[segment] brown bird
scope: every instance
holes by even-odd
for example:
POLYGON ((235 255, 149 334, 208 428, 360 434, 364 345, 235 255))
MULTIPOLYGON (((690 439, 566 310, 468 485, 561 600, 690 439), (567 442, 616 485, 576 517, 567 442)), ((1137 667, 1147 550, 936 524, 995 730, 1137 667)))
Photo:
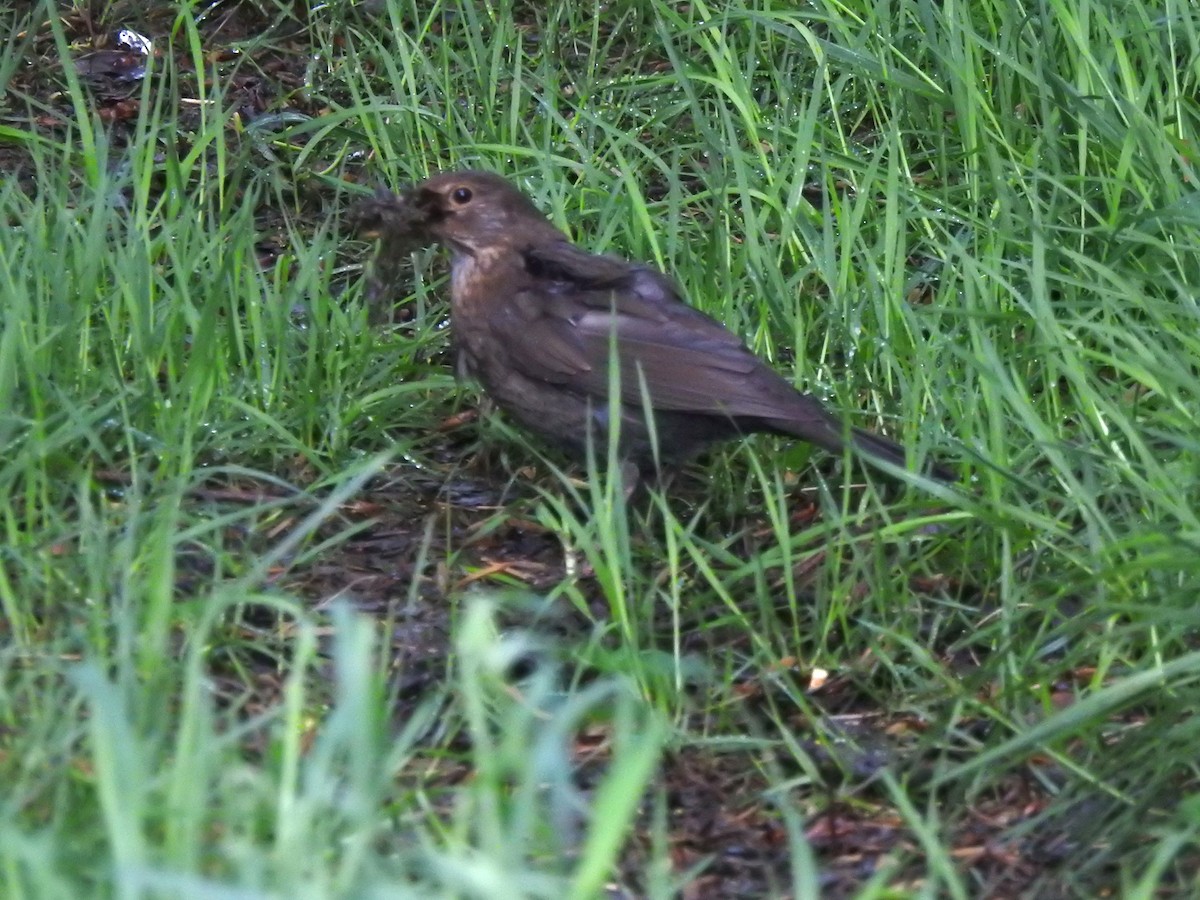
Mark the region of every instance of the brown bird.
POLYGON ((494 173, 466 171, 441 174, 413 188, 402 200, 404 227, 420 238, 441 242, 451 253, 451 328, 460 369, 477 379, 496 404, 525 427, 576 453, 584 451, 590 439, 603 454, 613 408, 619 411, 619 451, 645 475, 654 468, 653 440, 664 463, 678 463, 717 441, 762 431, 799 437, 836 454, 847 446, 864 457, 904 467, 905 450, 887 439, 847 425, 812 396, 798 391, 714 319, 687 305, 673 279, 651 267, 617 258, 593 254, 575 245, 514 186, 494 173), (609 361, 618 362, 619 402, 611 407, 609 361), (653 413, 653 439, 644 414, 647 408, 653 413))

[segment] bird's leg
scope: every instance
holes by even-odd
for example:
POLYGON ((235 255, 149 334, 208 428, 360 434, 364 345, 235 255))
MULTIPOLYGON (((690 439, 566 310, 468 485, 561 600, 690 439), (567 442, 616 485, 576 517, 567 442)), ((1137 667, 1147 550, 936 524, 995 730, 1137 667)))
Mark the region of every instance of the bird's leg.
POLYGON ((621 463, 619 475, 621 482, 621 493, 624 502, 628 503, 638 490, 641 482, 639 468, 632 460, 624 459, 621 463))

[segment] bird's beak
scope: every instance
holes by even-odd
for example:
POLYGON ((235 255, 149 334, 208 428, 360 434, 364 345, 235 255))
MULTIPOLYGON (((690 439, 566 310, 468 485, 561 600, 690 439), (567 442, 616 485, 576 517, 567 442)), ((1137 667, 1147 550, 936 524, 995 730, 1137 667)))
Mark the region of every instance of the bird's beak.
POLYGON ((410 193, 409 198, 413 206, 420 211, 428 224, 432 224, 446 217, 446 212, 442 196, 438 193, 422 187, 416 187, 410 193))

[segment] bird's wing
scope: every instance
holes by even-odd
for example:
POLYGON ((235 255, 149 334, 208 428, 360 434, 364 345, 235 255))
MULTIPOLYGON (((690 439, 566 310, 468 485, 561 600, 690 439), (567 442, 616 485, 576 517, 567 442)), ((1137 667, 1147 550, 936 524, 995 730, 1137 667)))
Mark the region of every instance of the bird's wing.
POLYGON ((511 341, 514 360, 528 374, 598 398, 607 397, 609 387, 608 360, 616 347, 622 402, 640 407, 644 382, 654 409, 769 418, 785 415, 797 398, 795 391, 722 325, 683 302, 673 281, 655 270, 607 257, 597 257, 565 243, 530 251, 526 258, 530 281, 507 306, 507 322, 502 329, 511 341))

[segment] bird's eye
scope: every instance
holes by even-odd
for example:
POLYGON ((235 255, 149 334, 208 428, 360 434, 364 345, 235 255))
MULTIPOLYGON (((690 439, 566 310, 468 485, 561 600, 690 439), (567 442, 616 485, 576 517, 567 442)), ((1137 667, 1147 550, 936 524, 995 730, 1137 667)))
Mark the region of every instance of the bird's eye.
POLYGON ((453 202, 459 205, 463 205, 467 203, 471 200, 473 195, 471 189, 464 187, 459 187, 454 190, 451 195, 453 202))

